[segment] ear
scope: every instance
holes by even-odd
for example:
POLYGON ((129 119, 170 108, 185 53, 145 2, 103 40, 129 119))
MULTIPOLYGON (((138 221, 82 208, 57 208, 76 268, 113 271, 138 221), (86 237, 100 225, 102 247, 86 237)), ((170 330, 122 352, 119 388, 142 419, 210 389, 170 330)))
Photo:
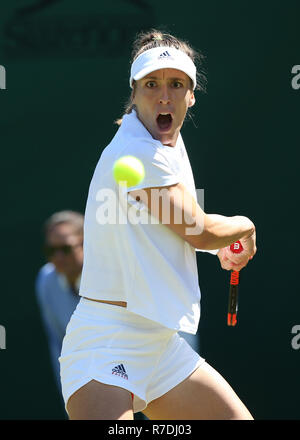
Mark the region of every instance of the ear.
POLYGON ((136 83, 134 79, 133 81, 133 87, 131 93, 130 99, 133 104, 134 102, 136 91, 136 83))
POLYGON ((196 102, 195 98, 194 93, 191 93, 191 95, 189 101, 188 107, 192 107, 195 103, 196 102))

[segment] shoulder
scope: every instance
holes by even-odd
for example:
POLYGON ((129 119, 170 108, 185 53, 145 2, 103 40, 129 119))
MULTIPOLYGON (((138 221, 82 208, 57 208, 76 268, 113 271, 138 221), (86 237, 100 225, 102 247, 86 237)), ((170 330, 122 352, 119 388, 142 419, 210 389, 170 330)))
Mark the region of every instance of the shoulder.
POLYGON ((164 155, 164 150, 162 145, 160 142, 150 138, 142 137, 137 137, 130 140, 130 142, 124 142, 123 148, 121 148, 118 152, 120 156, 127 155, 131 155, 137 157, 141 160, 148 160, 152 159, 157 158, 161 155, 164 155))
POLYGON ((143 135, 143 132, 138 135, 127 137, 123 137, 111 150, 111 154, 114 160, 116 160, 123 156, 133 156, 141 160, 145 164, 151 164, 153 165, 160 162, 166 164, 173 163, 177 158, 174 148, 163 145, 161 142, 153 138, 149 135, 143 135))
POLYGON ((116 134, 108 146, 102 151, 102 158, 110 158, 115 160, 124 155, 132 155, 141 159, 151 158, 157 154, 163 154, 164 150, 169 150, 164 146, 162 145, 160 141, 154 139, 145 127, 137 117, 135 111, 129 114, 123 116, 123 121, 116 134))
POLYGON ((143 185, 150 186, 163 186, 177 183, 181 165, 178 159, 178 154, 175 148, 163 145, 161 142, 153 138, 141 122, 137 119, 135 114, 125 115, 121 126, 108 146, 104 149, 102 153, 94 174, 93 185, 91 185, 92 191, 96 190, 95 185, 98 188, 100 182, 108 187, 112 184, 112 175, 107 171, 112 169, 116 161, 123 156, 133 156, 140 160, 143 164, 145 169, 145 177, 143 185))
POLYGON ((102 154, 102 158, 111 157, 115 158, 119 156, 128 155, 135 155, 140 154, 149 155, 153 154, 162 147, 163 147, 161 143, 157 141, 150 136, 136 135, 133 136, 131 133, 127 133, 124 129, 119 136, 115 136, 109 145, 103 150, 102 154))
POLYGON ((121 137, 107 146, 104 150, 99 161, 96 174, 100 174, 101 178, 103 178, 105 172, 113 167, 114 163, 123 156, 132 156, 138 159, 143 163, 145 170, 149 172, 148 167, 161 163, 166 165, 172 162, 171 156, 169 156, 168 147, 164 147, 160 142, 148 137, 140 136, 139 137, 135 136, 128 139, 127 137, 121 137))
POLYGON ((40 296, 45 295, 45 291, 49 285, 53 284, 57 279, 57 274, 55 268, 55 266, 51 263, 46 263, 45 265, 41 267, 37 275, 35 282, 36 292, 38 296, 40 296))

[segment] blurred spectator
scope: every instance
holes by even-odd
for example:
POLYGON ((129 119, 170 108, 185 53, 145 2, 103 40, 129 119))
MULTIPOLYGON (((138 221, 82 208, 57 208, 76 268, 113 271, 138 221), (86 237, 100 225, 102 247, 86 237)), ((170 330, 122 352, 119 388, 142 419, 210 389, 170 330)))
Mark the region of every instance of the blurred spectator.
POLYGON ((62 343, 66 327, 75 308, 80 298, 78 294, 83 261, 83 228, 84 218, 82 214, 72 211, 62 211, 54 214, 47 220, 44 226, 45 241, 44 248, 45 255, 48 261, 39 271, 36 281, 36 294, 48 341, 52 365, 59 390, 61 389, 58 357, 60 356, 62 343))

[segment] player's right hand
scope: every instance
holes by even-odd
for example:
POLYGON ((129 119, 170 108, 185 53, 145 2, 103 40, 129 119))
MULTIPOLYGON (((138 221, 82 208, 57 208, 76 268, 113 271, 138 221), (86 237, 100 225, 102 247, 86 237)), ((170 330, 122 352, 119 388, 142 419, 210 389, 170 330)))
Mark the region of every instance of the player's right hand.
MULTIPOLYGON (((249 259, 252 259, 256 253, 257 252, 256 241, 256 232, 255 228, 253 232, 250 236, 241 238, 240 241, 243 247, 243 250, 240 255, 243 254, 245 252, 249 259)), ((240 254, 233 254, 235 255, 239 255, 240 254)))
POLYGON ((239 271, 243 268, 248 264, 249 260, 251 260, 255 254, 257 250, 256 245, 256 235, 255 230, 249 237, 245 237, 240 239, 240 241, 243 247, 243 251, 237 254, 231 251, 230 246, 220 249, 217 255, 220 261, 221 267, 226 270, 232 270, 239 271))

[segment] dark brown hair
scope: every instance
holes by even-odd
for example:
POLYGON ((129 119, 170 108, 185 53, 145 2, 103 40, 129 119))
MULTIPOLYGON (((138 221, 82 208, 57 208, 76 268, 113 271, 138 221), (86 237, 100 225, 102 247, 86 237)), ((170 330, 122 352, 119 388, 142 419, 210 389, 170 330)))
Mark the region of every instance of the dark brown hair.
MULTIPOLYGON (((168 33, 156 29, 152 29, 147 32, 140 32, 134 41, 131 56, 131 65, 137 57, 142 53, 150 49, 158 47, 172 47, 182 51, 192 59, 197 68, 197 81, 196 90, 204 92, 206 91, 206 78, 203 66, 204 60, 205 58, 202 53, 196 51, 185 41, 179 39, 168 33)), ((133 108, 132 97, 132 93, 125 106, 125 114, 130 114, 133 108)), ((114 122, 119 125, 121 125, 123 119, 119 119, 114 122)), ((133 82, 133 89, 134 87, 134 80, 133 82)))

